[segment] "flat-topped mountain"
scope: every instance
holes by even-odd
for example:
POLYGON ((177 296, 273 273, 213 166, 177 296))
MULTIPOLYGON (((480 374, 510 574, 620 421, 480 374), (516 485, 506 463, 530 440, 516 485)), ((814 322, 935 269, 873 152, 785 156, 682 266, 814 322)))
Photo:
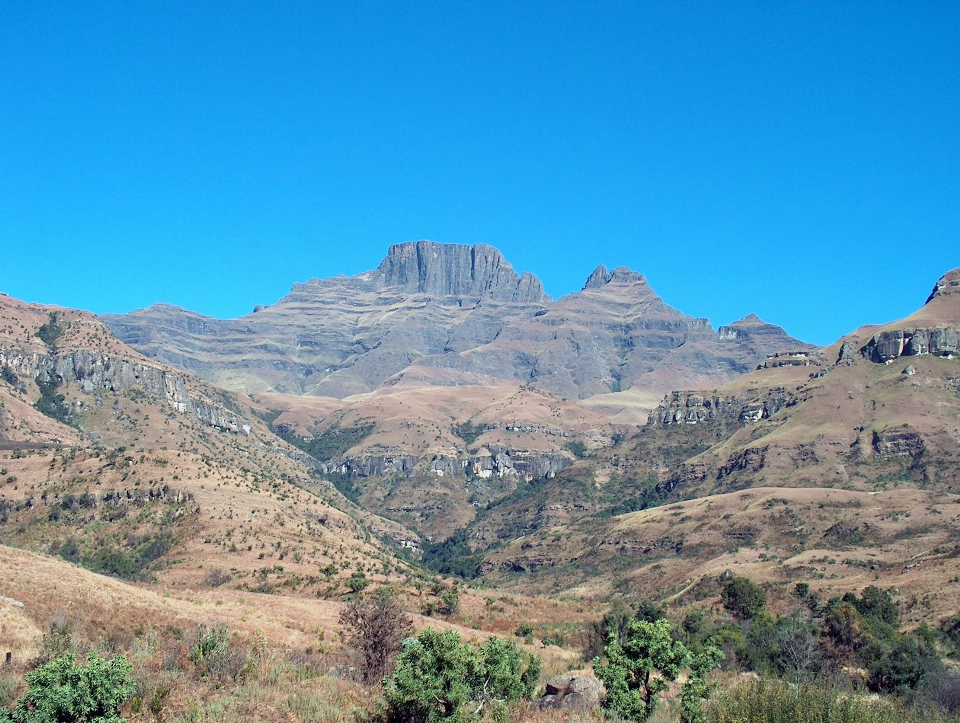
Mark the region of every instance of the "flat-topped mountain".
POLYGON ((118 337, 142 353, 233 390, 252 393, 269 391, 338 397, 367 392, 401 378, 429 385, 483 385, 506 381, 525 384, 575 399, 637 387, 663 393, 675 387, 717 386, 755 367, 773 352, 812 348, 753 316, 715 332, 707 320, 690 317, 666 305, 641 275, 623 267, 608 272, 602 265, 591 274, 582 290, 553 302, 532 273, 518 274, 495 248, 486 245, 464 246, 421 241, 394 245, 377 269, 351 277, 337 277, 296 284, 285 298, 239 319, 219 320, 163 304, 123 315, 103 315, 103 320, 118 337))

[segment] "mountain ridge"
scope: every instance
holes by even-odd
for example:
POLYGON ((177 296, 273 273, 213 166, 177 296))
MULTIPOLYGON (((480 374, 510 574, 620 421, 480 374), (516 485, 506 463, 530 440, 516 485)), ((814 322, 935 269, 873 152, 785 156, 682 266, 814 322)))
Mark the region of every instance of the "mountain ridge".
POLYGON ((247 393, 272 392, 339 397, 372 391, 399 373, 428 385, 442 377, 444 384, 522 383, 576 399, 635 387, 663 393, 676 386, 723 382, 754 367, 769 354, 791 348, 814 348, 761 321, 741 320, 718 334, 706 319, 695 319, 666 305, 640 274, 621 266, 608 273, 602 265, 589 275, 583 290, 552 300, 532 273, 518 274, 495 248, 419 241, 393 245, 377 269, 354 276, 312 280, 294 285, 283 299, 238 319, 218 320, 168 305, 156 305, 126 314, 100 317, 118 337, 141 352, 227 388, 247 393))

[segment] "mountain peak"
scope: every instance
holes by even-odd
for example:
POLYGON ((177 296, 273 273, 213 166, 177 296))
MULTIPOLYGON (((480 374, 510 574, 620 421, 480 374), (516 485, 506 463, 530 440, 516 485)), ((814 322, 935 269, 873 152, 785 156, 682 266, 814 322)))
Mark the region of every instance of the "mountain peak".
POLYGON ((541 303, 549 298, 544 294, 541 282, 531 273, 519 275, 496 248, 485 244, 468 245, 444 244, 426 240, 391 245, 387 256, 377 269, 385 286, 398 287, 409 293, 422 293, 440 296, 492 297, 496 300, 541 303))
POLYGON ((582 289, 582 290, 593 289, 598 289, 610 283, 639 283, 646 284, 646 280, 644 276, 636 272, 625 266, 616 267, 609 273, 605 266, 601 264, 591 273, 582 289))
POLYGON ((926 302, 928 304, 935 299, 947 296, 960 295, 960 268, 949 271, 943 275, 938 281, 926 302))

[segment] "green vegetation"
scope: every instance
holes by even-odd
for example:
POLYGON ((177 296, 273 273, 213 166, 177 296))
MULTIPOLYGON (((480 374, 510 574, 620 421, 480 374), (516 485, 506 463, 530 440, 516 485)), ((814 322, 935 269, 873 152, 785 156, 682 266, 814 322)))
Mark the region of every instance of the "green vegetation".
POLYGON ((316 437, 310 438, 305 438, 281 426, 274 426, 273 431, 284 440, 321 462, 328 462, 343 455, 347 451, 361 442, 372 433, 376 425, 372 423, 350 427, 341 427, 334 425, 316 437))
POLYGON ((764 609, 767 601, 766 595, 761 587, 747 578, 743 577, 735 577, 724 585, 721 595, 725 608, 740 620, 748 620, 753 618, 764 609))
POLYGON ((395 720, 414 720, 430 723, 442 721, 464 721, 492 711, 495 719, 505 720, 505 706, 534 695, 539 679, 541 666, 539 658, 523 653, 514 642, 492 637, 479 649, 462 642, 459 634, 454 631, 439 632, 427 627, 414 639, 408 639, 397 660, 396 672, 385 683, 384 694, 390 717, 395 720))
POLYGON ((733 689, 719 693, 710 706, 706 720, 710 723, 939 723, 957 719, 929 709, 910 707, 895 699, 872 700, 865 696, 832 685, 825 681, 797 687, 784 681, 760 679, 743 683, 733 689))
POLYGON ((41 666, 25 676, 29 691, 18 701, 12 715, 4 708, 0 708, 0 721, 14 721, 20 723, 119 723, 123 721, 118 712, 119 707, 131 697, 135 689, 131 666, 124 655, 106 661, 95 653, 90 653, 84 666, 77 662, 74 654, 65 655, 41 666))
POLYGON ((62 382, 59 378, 52 376, 47 381, 37 379, 37 385, 40 392, 40 397, 34 405, 36 409, 45 415, 63 423, 70 424, 74 421, 72 412, 66 401, 65 396, 57 391, 62 382))
POLYGON ((710 695, 713 686, 707 681, 707 674, 718 666, 724 655, 718 647, 709 642, 694 653, 673 636, 673 626, 667 619, 661 619, 651 622, 634 618, 627 623, 625 639, 621 642, 618 632, 611 632, 608 643, 604 650, 604 660, 595 659, 594 668, 597 676, 605 685, 607 692, 603 702, 604 709, 616 716, 628 721, 645 721, 653 715, 659 703, 658 694, 666 690, 669 682, 676 681, 685 668, 690 670, 687 682, 683 686, 681 695, 683 720, 693 723, 705 720, 702 700, 710 695))
POLYGON ((36 332, 36 336, 47 345, 51 353, 55 353, 56 349, 56 343, 63 334, 64 330, 61 324, 59 323, 57 313, 51 312, 46 323, 39 327, 36 332))
POLYGON ((467 446, 472 445, 486 430, 486 424, 480 424, 474 425, 470 420, 452 427, 453 434, 462 439, 467 446))
POLYGON ((20 384, 19 378, 12 368, 5 364, 0 369, 0 379, 15 388, 19 388, 20 384))

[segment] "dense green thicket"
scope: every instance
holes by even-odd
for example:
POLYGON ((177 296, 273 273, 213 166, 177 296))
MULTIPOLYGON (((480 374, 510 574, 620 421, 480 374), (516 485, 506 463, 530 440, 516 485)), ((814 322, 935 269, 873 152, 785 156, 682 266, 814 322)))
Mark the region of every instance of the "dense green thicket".
POLYGON ((525 653, 513 642, 491 637, 480 649, 463 643, 457 631, 439 632, 427 627, 415 638, 409 638, 397 659, 395 672, 385 683, 384 693, 389 717, 396 721, 419 721, 423 723, 458 722, 489 712, 505 720, 505 705, 534 696, 542 667, 539 658, 525 653))
POLYGON ((281 426, 274 427, 274 432, 284 440, 321 462, 328 462, 342 455, 361 442, 374 431, 375 425, 372 423, 350 427, 333 426, 316 437, 303 437, 281 426))
POLYGON ((51 376, 47 381, 38 379, 36 383, 40 392, 40 397, 34 405, 36 409, 45 415, 68 425, 73 422, 73 415, 64 395, 58 392, 61 382, 59 378, 51 376))
POLYGON ((86 665, 78 663, 74 654, 65 655, 39 667, 25 676, 28 687, 27 693, 18 701, 12 715, 4 708, 0 708, 0 723, 5 720, 20 723, 120 723, 124 720, 118 713, 119 707, 131 697, 135 689, 131 665, 123 655, 110 660, 104 660, 94 652, 87 656, 86 665))
POLYGON ((62 335, 65 329, 60 324, 56 313, 50 313, 47 322, 38 328, 36 336, 47 345, 51 352, 55 352, 56 343, 62 335))

